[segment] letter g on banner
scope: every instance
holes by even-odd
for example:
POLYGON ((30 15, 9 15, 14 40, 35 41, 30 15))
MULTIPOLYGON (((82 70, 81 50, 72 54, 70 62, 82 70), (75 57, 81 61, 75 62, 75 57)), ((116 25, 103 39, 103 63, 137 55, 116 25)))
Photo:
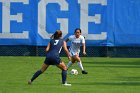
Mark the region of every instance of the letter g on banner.
MULTIPOLYGON (((68 5, 66 1, 64 0, 41 0, 38 5, 38 34, 44 39, 50 39, 50 37, 52 34, 53 33, 48 33, 46 30, 46 8, 47 4, 52 3, 56 3, 60 5, 60 8, 63 12, 64 10, 67 11, 68 9, 68 5)), ((59 18, 58 17, 57 22, 60 23, 60 28, 63 32, 63 38, 68 32, 68 19, 64 18, 59 18)))

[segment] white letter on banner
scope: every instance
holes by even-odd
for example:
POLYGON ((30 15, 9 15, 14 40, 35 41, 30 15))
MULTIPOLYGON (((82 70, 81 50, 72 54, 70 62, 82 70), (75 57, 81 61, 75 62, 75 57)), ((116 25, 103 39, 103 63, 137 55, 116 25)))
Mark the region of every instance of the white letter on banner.
MULTIPOLYGON (((66 1, 67 0, 41 0, 38 5, 38 32, 40 36, 44 39, 50 39, 50 37, 52 34, 53 33, 48 33, 46 30, 46 8, 47 4, 52 3, 56 3, 60 5, 61 12, 62 11, 68 11, 68 5, 66 1)), ((60 27, 64 34, 63 33, 63 38, 68 32, 68 19, 64 18, 59 18, 58 17, 57 22, 60 23, 60 27)))
POLYGON ((24 4, 29 4, 29 0, 0 0, 1 3, 2 1, 2 33, 0 33, 0 38, 16 39, 28 39, 29 38, 28 31, 23 31, 23 33, 10 33, 10 21, 12 20, 16 20, 18 22, 22 22, 22 13, 17 13, 17 15, 10 15, 10 3, 13 2, 22 2, 24 4))
POLYGON ((95 22, 95 24, 100 24, 101 22, 101 15, 99 14, 95 14, 95 16, 88 16, 88 9, 89 11, 88 6, 90 4, 96 4, 107 5, 107 0, 78 0, 78 3, 80 3, 80 8, 81 6, 80 11, 81 15, 80 13, 81 17, 80 18, 80 26, 83 31, 84 32, 82 32, 84 36, 85 34, 86 39, 89 40, 106 40, 107 38, 107 32, 101 32, 101 34, 88 34, 88 22, 95 22), (86 14, 85 12, 86 10, 86 14))

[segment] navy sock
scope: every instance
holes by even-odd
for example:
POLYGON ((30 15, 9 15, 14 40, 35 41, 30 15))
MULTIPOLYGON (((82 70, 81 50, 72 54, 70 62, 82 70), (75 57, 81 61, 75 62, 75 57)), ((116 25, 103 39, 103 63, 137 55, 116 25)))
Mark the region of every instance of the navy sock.
POLYGON ((31 81, 35 80, 41 73, 42 75, 42 71, 40 70, 38 70, 33 76, 31 79, 31 81))
POLYGON ((64 84, 66 82, 67 74, 67 70, 62 70, 62 83, 64 84))

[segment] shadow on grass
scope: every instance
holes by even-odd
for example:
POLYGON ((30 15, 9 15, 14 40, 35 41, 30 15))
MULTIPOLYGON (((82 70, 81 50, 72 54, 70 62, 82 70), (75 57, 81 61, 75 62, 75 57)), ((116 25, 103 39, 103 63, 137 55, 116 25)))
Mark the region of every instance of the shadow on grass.
POLYGON ((104 85, 109 86, 140 86, 140 82, 136 82, 132 81, 134 82, 93 82, 79 83, 75 83, 72 85, 76 84, 74 85, 101 85, 106 86, 104 85))
POLYGON ((102 82, 98 82, 94 81, 88 82, 76 83, 74 84, 81 85, 103 85, 114 86, 112 85, 117 86, 140 86, 140 76, 138 77, 118 77, 114 80, 118 80, 113 82, 113 81, 104 82, 106 81, 102 82))
POLYGON ((126 77, 118 77, 119 80, 126 81, 133 81, 131 82, 135 81, 136 83, 136 81, 139 82, 140 82, 140 77, 128 77, 124 76, 126 77))
POLYGON ((140 82, 95 82, 94 85, 112 85, 110 86, 114 85, 125 86, 140 86, 140 82))
POLYGON ((132 65, 127 66, 129 65, 124 66, 126 65, 121 66, 120 64, 120 66, 116 65, 107 65, 95 66, 97 65, 93 66, 94 65, 90 66, 85 66, 88 67, 92 67, 90 68, 97 67, 95 68, 99 67, 103 67, 116 68, 140 68, 140 66, 134 65, 130 66, 132 65))
POLYGON ((138 62, 86 62, 83 64, 100 64, 107 65, 105 64, 118 65, 140 65, 140 61, 138 62))
POLYGON ((89 67, 111 67, 115 68, 113 67, 120 68, 140 68, 140 61, 138 62, 139 61, 135 62, 85 62, 84 64, 94 64, 90 66, 91 65, 86 66, 89 67))

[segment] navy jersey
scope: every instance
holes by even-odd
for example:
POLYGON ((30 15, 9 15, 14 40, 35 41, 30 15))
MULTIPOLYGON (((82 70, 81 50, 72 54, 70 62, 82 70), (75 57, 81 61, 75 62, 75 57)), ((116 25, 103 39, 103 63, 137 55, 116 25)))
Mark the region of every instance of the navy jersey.
POLYGON ((59 54, 62 48, 64 40, 60 39, 55 39, 57 40, 52 39, 50 42, 50 48, 46 55, 46 58, 45 63, 51 65, 55 65, 59 64, 61 60, 59 56, 59 54))
POLYGON ((63 45, 63 40, 62 39, 58 39, 56 40, 52 39, 50 42, 50 48, 47 54, 50 54, 52 56, 53 55, 54 56, 58 56, 60 52, 63 45))

